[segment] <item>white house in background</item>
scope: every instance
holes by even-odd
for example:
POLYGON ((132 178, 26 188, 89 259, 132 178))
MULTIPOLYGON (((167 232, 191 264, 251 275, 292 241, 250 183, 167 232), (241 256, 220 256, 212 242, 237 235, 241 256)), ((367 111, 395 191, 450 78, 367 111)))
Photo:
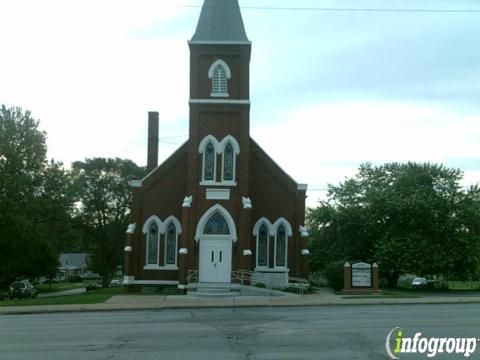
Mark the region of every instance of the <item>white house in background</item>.
POLYGON ((59 261, 60 265, 59 269, 66 278, 73 275, 81 275, 85 272, 87 268, 87 264, 86 262, 87 258, 87 254, 83 253, 64 253, 59 256, 59 261))

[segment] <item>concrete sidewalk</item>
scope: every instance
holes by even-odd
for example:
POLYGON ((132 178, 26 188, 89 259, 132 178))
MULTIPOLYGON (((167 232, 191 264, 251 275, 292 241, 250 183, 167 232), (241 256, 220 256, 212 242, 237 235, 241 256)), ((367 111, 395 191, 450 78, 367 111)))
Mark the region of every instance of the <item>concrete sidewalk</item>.
POLYGON ((455 304, 480 303, 480 297, 435 297, 403 298, 380 298, 376 297, 368 298, 355 298, 336 295, 325 289, 321 289, 318 293, 305 295, 287 295, 283 297, 251 296, 241 296, 226 298, 216 298, 181 296, 131 295, 120 295, 110 298, 107 302, 99 304, 19 306, 5 307, 0 307, 0 315, 17 314, 75 312, 146 310, 177 309, 208 308, 268 307, 322 306, 382 305, 430 304, 455 304))

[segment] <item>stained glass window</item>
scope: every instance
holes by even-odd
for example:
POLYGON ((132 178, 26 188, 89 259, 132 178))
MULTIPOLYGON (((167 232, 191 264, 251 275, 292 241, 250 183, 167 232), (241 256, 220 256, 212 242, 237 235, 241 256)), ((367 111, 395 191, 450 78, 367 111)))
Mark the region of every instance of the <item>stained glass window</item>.
POLYGON ((206 225, 204 230, 204 234, 215 235, 226 235, 230 234, 229 228, 227 223, 223 216, 219 213, 217 212, 211 216, 208 221, 206 225))
POLYGON ((276 266, 286 266, 286 232, 285 228, 282 224, 278 229, 277 231, 276 242, 276 266))
POLYGON ((213 144, 209 143, 206 147, 205 149, 204 160, 204 180, 209 181, 213 181, 214 179, 215 165, 215 152, 213 144))
POLYGON ((176 249, 177 235, 177 231, 175 226, 172 222, 168 227, 166 239, 166 263, 167 265, 171 265, 176 263, 176 249))
POLYGON ((224 153, 224 157, 223 176, 223 180, 229 181, 233 181, 234 179, 234 158, 235 154, 234 153, 233 146, 229 143, 228 143, 225 148, 224 153))
POLYGON ((148 252, 148 265, 157 265, 158 263, 158 244, 159 240, 158 235, 158 228, 156 223, 154 222, 153 221, 149 228, 148 237, 147 254, 148 252))
POLYGON ((268 240, 269 240, 267 228, 265 225, 262 225, 259 231, 258 236, 258 261, 257 259, 258 266, 267 267, 268 265, 268 240))

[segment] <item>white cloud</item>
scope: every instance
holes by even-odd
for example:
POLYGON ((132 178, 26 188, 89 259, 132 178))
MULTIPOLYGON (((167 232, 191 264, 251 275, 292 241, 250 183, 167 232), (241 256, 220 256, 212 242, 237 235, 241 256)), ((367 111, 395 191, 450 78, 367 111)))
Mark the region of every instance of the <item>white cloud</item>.
MULTIPOLYGON (((316 104, 304 109, 293 109, 273 124, 264 125, 252 123, 254 136, 280 165, 299 182, 307 182, 315 189, 324 189, 328 183, 337 184, 345 178, 354 175, 359 165, 364 162, 380 163, 389 162, 405 162, 409 161, 443 163, 453 158, 480 158, 480 148, 477 143, 480 136, 480 116, 467 116, 437 107, 431 107, 405 103, 367 102, 340 102, 316 104)), ((468 172, 468 182, 480 182, 479 172, 468 172)), ((311 191, 310 196, 310 203, 325 195, 323 191, 311 191)))

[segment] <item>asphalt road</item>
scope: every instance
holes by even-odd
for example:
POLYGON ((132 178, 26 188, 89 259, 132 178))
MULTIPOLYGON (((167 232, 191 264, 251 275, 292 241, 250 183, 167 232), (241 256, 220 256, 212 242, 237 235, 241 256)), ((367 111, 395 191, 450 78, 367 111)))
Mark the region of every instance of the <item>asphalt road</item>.
MULTIPOLYGON (((310 359, 388 359, 385 349, 385 339, 390 330, 399 325, 409 336, 420 330, 426 337, 480 337, 480 304, 464 305, 355 306, 335 307, 209 309, 98 313, 51 314, 0 316, 0 360, 7 360, 98 360, 120 359, 125 360, 175 359, 210 360, 273 359, 277 360, 310 359)), ((427 359, 426 355, 419 356, 401 355, 401 359, 427 359)), ((437 356, 441 359, 466 359, 461 355, 437 356)), ((480 359, 480 343, 479 348, 469 359, 480 359)))

